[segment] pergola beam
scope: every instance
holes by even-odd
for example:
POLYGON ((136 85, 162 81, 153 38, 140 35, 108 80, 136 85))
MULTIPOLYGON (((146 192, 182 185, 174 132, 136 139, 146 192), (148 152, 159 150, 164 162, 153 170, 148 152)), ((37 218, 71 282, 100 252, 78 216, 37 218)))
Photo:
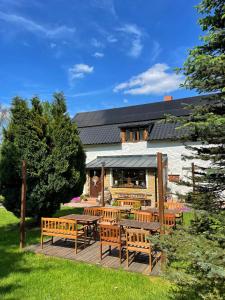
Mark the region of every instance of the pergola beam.
POLYGON ((159 212, 160 232, 162 234, 164 234, 165 230, 164 229, 164 193, 163 176, 163 166, 162 153, 158 152, 157 155, 157 163, 158 181, 158 194, 159 212))

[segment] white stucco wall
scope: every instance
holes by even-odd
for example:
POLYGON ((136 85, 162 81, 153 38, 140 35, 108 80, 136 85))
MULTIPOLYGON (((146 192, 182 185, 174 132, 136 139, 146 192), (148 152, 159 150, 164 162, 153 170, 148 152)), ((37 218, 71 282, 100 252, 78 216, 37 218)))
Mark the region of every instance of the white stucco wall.
MULTIPOLYGON (((85 147, 87 158, 87 163, 93 160, 98 156, 106 156, 129 155, 139 155, 154 154, 154 155, 158 152, 168 155, 168 174, 180 175, 180 179, 188 175, 188 170, 191 166, 191 160, 185 161, 181 159, 182 155, 186 154, 189 152, 182 143, 176 142, 165 141, 161 142, 146 142, 142 141, 137 143, 129 143, 110 145, 93 145, 85 147)), ((188 191, 187 187, 178 186, 178 185, 174 183, 168 182, 168 187, 172 193, 185 193, 188 191)))

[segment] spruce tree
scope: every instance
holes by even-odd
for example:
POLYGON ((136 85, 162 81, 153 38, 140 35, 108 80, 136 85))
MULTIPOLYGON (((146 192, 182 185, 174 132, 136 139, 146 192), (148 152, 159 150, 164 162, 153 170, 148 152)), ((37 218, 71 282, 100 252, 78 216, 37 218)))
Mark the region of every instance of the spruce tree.
POLYGON ((201 147, 188 146, 187 148, 193 152, 184 158, 189 159, 199 159, 203 162, 196 167, 195 180, 196 184, 194 193, 190 194, 193 203, 196 208, 204 209, 210 211, 216 211, 223 208, 224 202, 225 180, 225 5, 224 0, 210 1, 212 0, 202 0, 197 9, 202 16, 199 21, 199 23, 205 35, 201 37, 201 45, 195 47, 189 51, 189 55, 181 70, 186 78, 183 87, 194 90, 200 93, 208 94, 201 106, 189 107, 192 111, 189 119, 179 118, 176 120, 187 128, 190 134, 184 137, 188 141, 197 141, 201 142, 201 147))
POLYGON ((7 128, 4 131, 3 143, 1 151, 0 172, 0 180, 1 194, 5 197, 4 206, 18 216, 20 212, 21 170, 21 165, 23 158, 27 163, 27 204, 26 215, 38 219, 42 216, 50 216, 60 207, 60 203, 68 202, 73 196, 77 196, 81 194, 85 180, 85 155, 78 134, 76 126, 70 119, 66 111, 65 99, 62 94, 55 94, 53 102, 45 105, 37 98, 32 99, 30 108, 26 101, 18 97, 13 100, 11 112, 12 117, 7 128))

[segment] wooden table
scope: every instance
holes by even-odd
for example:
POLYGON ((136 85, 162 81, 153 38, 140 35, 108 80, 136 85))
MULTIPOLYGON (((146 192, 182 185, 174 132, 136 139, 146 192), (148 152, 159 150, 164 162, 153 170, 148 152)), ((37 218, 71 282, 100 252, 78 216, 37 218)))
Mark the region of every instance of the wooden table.
MULTIPOLYGON (((164 209, 164 214, 171 214, 175 215, 176 219, 180 219, 181 222, 183 222, 183 212, 181 210, 175 209, 164 209)), ((150 212, 156 215, 160 214, 159 213, 159 209, 157 208, 150 208, 142 211, 145 211, 150 212)))
MULTIPOLYGON (((178 214, 182 214, 183 212, 179 210, 175 209, 164 209, 164 213, 173 214, 177 215, 178 214)), ((146 211, 149 212, 147 211, 154 213, 159 213, 159 209, 157 208, 149 208, 145 210, 142 211, 146 211)))
POLYGON ((60 218, 65 219, 73 220, 77 221, 78 225, 79 224, 90 226, 93 225, 93 236, 96 241, 97 237, 97 223, 101 218, 101 216, 82 215, 78 214, 71 214, 69 215, 68 215, 60 217, 60 218))
POLYGON ((106 208, 111 209, 116 209, 123 212, 123 211, 126 212, 130 212, 133 208, 133 207, 129 205, 123 206, 115 206, 109 205, 111 206, 106 206, 103 208, 108 209, 106 208))
POLYGON ((120 226, 134 228, 149 230, 149 231, 154 232, 159 231, 160 227, 160 223, 158 222, 142 222, 134 220, 126 219, 127 220, 122 220, 118 223, 120 226))

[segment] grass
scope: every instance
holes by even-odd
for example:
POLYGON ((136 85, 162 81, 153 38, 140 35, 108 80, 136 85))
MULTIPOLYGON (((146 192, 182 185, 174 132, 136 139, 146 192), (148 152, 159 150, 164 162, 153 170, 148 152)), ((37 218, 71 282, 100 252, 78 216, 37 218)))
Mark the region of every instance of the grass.
MULTIPOLYGON (((156 277, 149 277, 139 274, 128 273, 122 270, 116 270, 108 269, 83 263, 78 263, 68 260, 53 258, 18 250, 19 239, 18 232, 18 220, 15 216, 4 209, 0 207, 0 299, 17 300, 22 299, 61 300, 94 299, 118 300, 116 299, 133 300, 131 299, 140 300, 144 299, 149 300, 168 300, 172 294, 172 284, 162 278, 156 277)), ((27 243, 29 244, 38 242, 40 234, 38 227, 27 230, 27 243)), ((70 213, 79 212, 75 209, 67 208, 62 208, 64 209, 56 213, 57 216, 70 213)))

